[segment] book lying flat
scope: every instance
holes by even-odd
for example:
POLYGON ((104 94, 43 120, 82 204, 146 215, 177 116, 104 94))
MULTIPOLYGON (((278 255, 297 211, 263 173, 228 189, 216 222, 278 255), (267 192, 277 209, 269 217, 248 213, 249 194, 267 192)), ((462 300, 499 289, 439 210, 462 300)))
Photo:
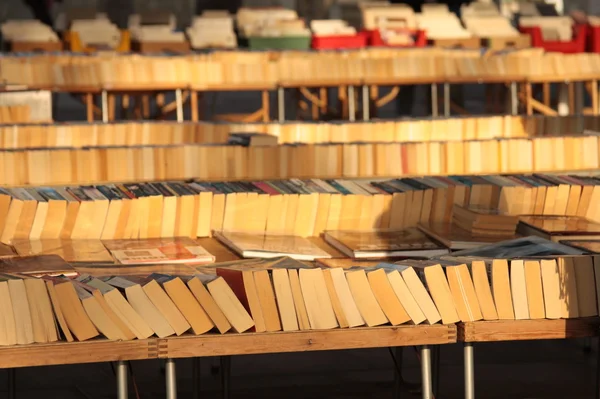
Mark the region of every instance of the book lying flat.
POLYGON ((423 256, 428 257, 442 255, 448 253, 449 251, 430 239, 417 228, 409 228, 402 230, 358 231, 326 231, 324 237, 326 242, 346 255, 353 258, 379 258, 397 256, 423 256))
POLYGON ((195 241, 186 237, 175 237, 173 238, 158 238, 135 240, 112 240, 104 241, 104 244, 118 262, 122 264, 197 264, 211 263, 215 261, 214 256, 207 251, 195 241))
POLYGON ((523 257, 540 257, 558 255, 580 255, 585 252, 580 250, 535 236, 529 236, 497 243, 477 248, 459 251, 452 253, 452 257, 461 257, 470 256, 482 258, 501 259, 513 259, 523 257))
POLYGON ((59 256, 55 255, 40 255, 38 256, 33 256, 17 257, 0 259, 0 272, 5 273, 16 273, 38 277, 43 275, 54 276, 62 275, 69 276, 74 276, 78 274, 74 267, 59 256))
POLYGON ((507 237, 484 236, 476 235, 469 231, 463 229, 452 223, 429 223, 425 224, 421 223, 418 228, 434 240, 439 242, 449 249, 456 250, 461 250, 475 248, 485 245, 496 243, 500 241, 513 238, 517 238, 517 236, 506 238, 507 237))
POLYGON ((60 239, 44 239, 40 240, 17 240, 12 243, 18 255, 22 256, 43 255, 55 255, 59 256, 67 262, 115 263, 111 255, 100 240, 82 240, 60 239))
POLYGON ((561 216, 551 215, 535 216, 521 216, 518 231, 524 235, 534 235, 556 242, 563 240, 575 240, 600 239, 600 224, 593 222, 581 217, 575 216, 561 216))
POLYGON ((600 253, 600 237, 596 240, 561 240, 560 243, 589 253, 598 254, 600 253))
POLYGON ((331 258, 330 254, 321 248, 314 242, 307 238, 295 236, 287 236, 261 235, 245 233, 224 232, 214 233, 217 239, 243 257, 254 258, 269 258, 285 256, 298 260, 312 261, 318 258, 331 258))

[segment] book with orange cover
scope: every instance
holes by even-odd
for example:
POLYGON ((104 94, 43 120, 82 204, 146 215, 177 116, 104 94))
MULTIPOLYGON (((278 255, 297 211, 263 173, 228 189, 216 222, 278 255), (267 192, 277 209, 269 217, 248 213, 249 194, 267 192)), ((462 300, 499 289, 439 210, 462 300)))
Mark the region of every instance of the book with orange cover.
POLYGON ((122 264, 175 264, 179 263, 188 264, 200 264, 211 263, 215 261, 215 257, 209 253, 194 240, 186 237, 176 237, 172 238, 156 238, 136 240, 112 240, 104 241, 104 244, 118 262, 122 264))
POLYGON ((449 251, 430 239, 417 228, 408 228, 401 230, 357 231, 326 231, 324 237, 325 241, 346 255, 353 258, 378 258, 398 256, 425 256, 429 257, 447 254, 449 251))

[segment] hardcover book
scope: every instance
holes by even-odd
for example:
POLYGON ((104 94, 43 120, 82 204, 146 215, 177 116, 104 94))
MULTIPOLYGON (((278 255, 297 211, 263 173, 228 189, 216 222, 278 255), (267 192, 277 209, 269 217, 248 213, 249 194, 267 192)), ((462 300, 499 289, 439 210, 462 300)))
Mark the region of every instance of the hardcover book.
POLYGON ((326 242, 346 255, 353 258, 379 258, 397 256, 436 256, 448 253, 448 250, 431 240, 417 228, 409 228, 402 230, 358 231, 326 231, 324 237, 326 242))

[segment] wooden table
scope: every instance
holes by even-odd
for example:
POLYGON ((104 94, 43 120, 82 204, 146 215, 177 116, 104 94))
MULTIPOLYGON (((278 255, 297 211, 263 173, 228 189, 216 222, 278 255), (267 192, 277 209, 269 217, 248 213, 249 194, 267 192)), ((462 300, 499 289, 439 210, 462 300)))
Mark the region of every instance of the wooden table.
POLYGON ((137 360, 166 359, 165 375, 167 399, 175 399, 177 395, 175 359, 275 353, 390 347, 421 346, 421 366, 423 393, 422 398, 432 399, 430 345, 457 343, 457 330, 455 325, 432 325, 339 329, 295 332, 206 334, 197 336, 188 334, 178 337, 160 338, 126 341, 112 341, 101 339, 72 343, 62 342, 0 347, 0 368, 13 369, 23 367, 93 363, 117 361, 117 398, 122 399, 127 398, 128 392, 127 385, 128 373, 126 361, 137 360))
POLYGON ((566 339, 575 338, 586 338, 598 336, 600 324, 600 317, 587 318, 550 320, 545 319, 537 320, 514 320, 484 321, 461 323, 457 325, 458 340, 464 343, 465 395, 465 399, 475 399, 474 371, 474 358, 473 345, 477 342, 495 342, 529 340, 566 339))

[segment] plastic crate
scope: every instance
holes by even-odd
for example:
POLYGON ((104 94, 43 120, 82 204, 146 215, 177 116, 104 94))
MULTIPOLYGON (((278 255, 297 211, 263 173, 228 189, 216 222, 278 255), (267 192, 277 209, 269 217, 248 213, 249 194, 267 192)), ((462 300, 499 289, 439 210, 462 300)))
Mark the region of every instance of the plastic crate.
POLYGON ((350 49, 364 48, 367 44, 367 34, 360 32, 355 35, 350 36, 346 35, 317 36, 313 36, 311 45, 313 49, 320 50, 350 49))
POLYGON ((574 35, 573 40, 568 42, 558 41, 546 41, 543 39, 542 32, 540 27, 520 27, 519 29, 522 33, 531 35, 531 42, 532 46, 542 48, 549 52, 572 53, 581 53, 586 51, 586 43, 588 27, 585 25, 576 25, 574 28, 574 35))
POLYGON ((412 33, 414 40, 414 44, 410 45, 390 45, 385 42, 382 37, 380 30, 377 29, 373 30, 363 30, 361 33, 367 36, 367 43, 369 46, 386 47, 425 47, 427 44, 427 38, 425 32, 426 31, 418 30, 412 33))
POLYGON ((248 45, 251 50, 306 50, 310 49, 311 41, 311 36, 290 36, 286 37, 248 37, 248 45))
POLYGON ((600 27, 596 26, 588 26, 587 35, 587 48, 586 46, 587 51, 595 53, 600 53, 600 27))

